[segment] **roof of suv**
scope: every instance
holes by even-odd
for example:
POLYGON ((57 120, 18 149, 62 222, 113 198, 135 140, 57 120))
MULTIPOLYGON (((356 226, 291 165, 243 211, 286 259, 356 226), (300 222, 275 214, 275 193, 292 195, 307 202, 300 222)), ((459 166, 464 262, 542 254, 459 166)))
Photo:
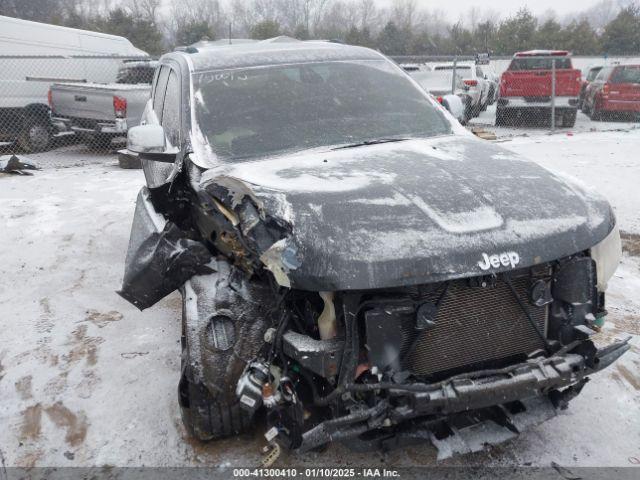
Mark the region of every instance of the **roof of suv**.
POLYGON ((513 57, 519 57, 540 56, 569 56, 572 54, 568 51, 564 50, 529 50, 531 51, 516 52, 513 57))
POLYGON ((272 39, 257 42, 209 46, 199 49, 193 53, 186 53, 192 61, 194 71, 203 71, 251 67, 269 65, 307 63, 318 61, 365 60, 380 59, 384 57, 372 49, 324 41, 301 41, 286 37, 277 37, 272 39))

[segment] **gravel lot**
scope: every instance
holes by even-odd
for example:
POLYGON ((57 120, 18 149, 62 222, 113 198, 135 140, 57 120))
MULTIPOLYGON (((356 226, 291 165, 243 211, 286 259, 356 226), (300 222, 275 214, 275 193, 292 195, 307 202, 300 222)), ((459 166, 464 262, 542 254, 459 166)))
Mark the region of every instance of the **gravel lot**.
MULTIPOLYGON (((204 445, 188 439, 180 421, 176 393, 179 370, 180 298, 176 293, 142 313, 113 293, 119 288, 137 190, 143 183, 142 171, 118 169, 115 155, 92 152, 82 145, 70 145, 31 158, 45 168, 31 177, 0 176, 0 332, 0 456, 6 466, 257 466, 263 441, 259 426, 254 434, 204 445)), ((503 145, 547 166, 596 184, 612 201, 627 239, 623 264, 610 283, 609 321, 601 336, 604 340, 631 335, 633 348, 616 365, 594 377, 567 412, 509 442, 472 455, 446 460, 439 465, 517 466, 524 465, 548 467, 553 462, 570 467, 587 466, 634 466, 640 458, 640 256, 640 160, 637 153, 640 142, 640 128, 623 132, 534 135, 507 140, 503 145)), ((435 465, 436 450, 429 446, 412 447, 385 454, 355 454, 335 444, 325 452, 299 456, 283 454, 277 465, 404 466, 435 465)))

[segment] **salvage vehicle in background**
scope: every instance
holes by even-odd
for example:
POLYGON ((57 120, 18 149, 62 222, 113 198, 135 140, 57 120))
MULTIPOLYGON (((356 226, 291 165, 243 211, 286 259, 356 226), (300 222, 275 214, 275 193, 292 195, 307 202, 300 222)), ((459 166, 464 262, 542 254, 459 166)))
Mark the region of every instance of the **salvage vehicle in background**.
POLYGON ((0 142, 17 142, 24 151, 42 151, 48 148, 53 137, 59 133, 51 122, 47 96, 50 85, 54 82, 86 83, 91 82, 111 82, 115 80, 116 74, 122 63, 118 56, 149 57, 146 53, 136 48, 124 37, 0 16, 0 50, 3 55, 19 56, 11 59, 3 59, 0 75, 0 142), (114 56, 110 58, 95 59, 95 56, 114 56))
POLYGON ((182 295, 182 364, 178 395, 183 421, 190 434, 202 440, 221 438, 248 429, 258 412, 265 412, 269 440, 299 451, 314 450, 331 441, 347 441, 350 447, 362 449, 384 448, 427 439, 444 449, 447 436, 463 446, 466 433, 476 434, 475 448, 513 435, 536 419, 551 417, 582 390, 590 375, 610 365, 629 348, 628 339, 599 348, 590 340, 606 316, 605 289, 621 257, 620 238, 612 208, 599 194, 475 136, 448 117, 435 100, 383 55, 370 49, 327 42, 280 40, 170 53, 162 57, 142 125, 129 129, 128 149, 140 156, 147 184, 138 195, 120 295, 143 310, 178 288, 182 295), (503 430, 489 438, 477 439, 478 422, 503 430))
POLYGON ((500 88, 496 114, 496 126, 504 125, 527 117, 531 119, 551 119, 552 104, 555 103, 555 115, 558 119, 557 125, 565 127, 571 127, 575 124, 581 86, 581 71, 573 68, 570 53, 566 51, 548 50, 532 50, 515 54, 508 68, 501 76, 500 88), (555 98, 552 102, 553 82, 552 71, 555 62, 555 98))
POLYGON ((421 68, 408 68, 402 66, 405 71, 423 88, 432 95, 447 110, 462 124, 466 124, 470 110, 467 106, 469 99, 464 93, 463 83, 461 78, 456 76, 454 81, 452 70, 442 70, 436 71, 426 65, 421 68))
POLYGON ((133 62, 125 62, 118 73, 116 83, 104 84, 96 84, 56 83, 51 86, 49 96, 53 124, 61 131, 71 131, 81 136, 89 145, 97 147, 108 146, 113 138, 125 135, 130 127, 138 125, 150 94, 151 83, 157 66, 157 61, 137 61, 133 62))
POLYGON ((437 64, 432 67, 435 72, 456 72, 456 76, 462 81, 461 85, 462 89, 461 97, 464 101, 466 109, 465 115, 468 120, 478 116, 480 112, 486 109, 489 102, 489 92, 490 88, 489 83, 484 77, 478 75, 479 71, 475 64, 468 62, 458 62, 456 63, 437 64))
POLYGON ((592 120, 601 120, 604 115, 619 115, 630 116, 636 120, 640 120, 640 65, 618 65, 603 68, 592 83, 586 89, 583 107, 584 113, 588 114, 592 120))
POLYGON ((592 66, 586 69, 583 76, 583 80, 581 86, 578 108, 582 110, 584 102, 584 98, 586 93, 586 90, 589 84, 594 81, 597 76, 604 67, 601 64, 596 66, 592 66))
POLYGON ((491 58, 490 54, 477 54, 475 62, 478 76, 485 79, 488 83, 489 87, 488 98, 488 105, 493 105, 497 100, 499 89, 500 78, 491 64, 491 58))

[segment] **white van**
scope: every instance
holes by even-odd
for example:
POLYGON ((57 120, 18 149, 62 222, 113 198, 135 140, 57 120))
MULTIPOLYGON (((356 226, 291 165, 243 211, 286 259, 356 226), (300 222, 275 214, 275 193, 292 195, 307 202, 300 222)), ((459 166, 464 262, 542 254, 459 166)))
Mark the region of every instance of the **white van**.
POLYGON ((133 46, 130 41, 123 37, 0 16, 0 142, 12 142, 17 140, 25 150, 34 151, 47 149, 54 131, 49 118, 48 93, 50 85, 57 82, 107 83, 114 82, 122 62, 121 58, 100 59, 95 56, 134 57, 148 57, 147 53, 133 46))

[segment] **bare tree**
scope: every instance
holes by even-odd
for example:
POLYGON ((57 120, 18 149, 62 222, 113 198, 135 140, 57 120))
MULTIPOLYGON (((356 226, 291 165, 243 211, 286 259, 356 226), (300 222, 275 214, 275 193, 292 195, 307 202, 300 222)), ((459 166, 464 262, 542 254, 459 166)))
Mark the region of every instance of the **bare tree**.
POLYGON ((123 6, 131 12, 137 18, 154 22, 157 20, 158 11, 161 5, 161 0, 123 0, 123 6))
POLYGON ((212 33, 223 36, 226 34, 226 19, 225 14, 218 0, 180 0, 180 4, 173 4, 171 8, 169 19, 166 25, 171 42, 175 42, 177 32, 183 32, 196 24, 199 27, 206 25, 209 32, 208 37, 212 33))

